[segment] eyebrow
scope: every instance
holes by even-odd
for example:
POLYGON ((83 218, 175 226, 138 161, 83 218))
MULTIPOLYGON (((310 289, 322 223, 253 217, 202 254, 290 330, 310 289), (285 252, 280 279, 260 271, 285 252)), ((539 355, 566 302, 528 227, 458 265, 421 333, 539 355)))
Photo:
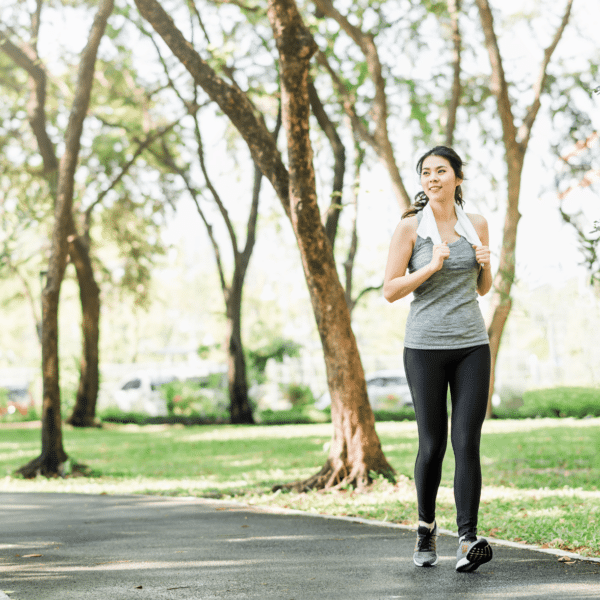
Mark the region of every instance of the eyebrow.
MULTIPOLYGON (((436 169, 444 168, 448 168, 447 165, 439 165, 435 167, 432 168, 436 169)), ((423 166, 422 171, 428 170, 432 169, 429 167, 424 167, 423 166)))

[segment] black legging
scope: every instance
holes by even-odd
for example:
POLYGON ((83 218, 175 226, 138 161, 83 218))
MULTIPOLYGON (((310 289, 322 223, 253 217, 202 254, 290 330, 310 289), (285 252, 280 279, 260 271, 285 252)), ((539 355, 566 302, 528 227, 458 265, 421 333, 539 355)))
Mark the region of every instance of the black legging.
POLYGON ((457 523, 459 537, 468 533, 476 534, 478 512, 481 492, 480 439, 488 399, 491 361, 489 344, 472 347, 450 350, 424 350, 405 348, 404 353, 405 370, 414 403, 418 429, 419 447, 415 467, 415 479, 420 520, 431 524, 435 519, 436 498, 441 479, 442 463, 446 449, 448 432, 447 391, 450 386, 452 408, 451 419, 451 439, 455 457, 454 493, 457 511, 457 523))

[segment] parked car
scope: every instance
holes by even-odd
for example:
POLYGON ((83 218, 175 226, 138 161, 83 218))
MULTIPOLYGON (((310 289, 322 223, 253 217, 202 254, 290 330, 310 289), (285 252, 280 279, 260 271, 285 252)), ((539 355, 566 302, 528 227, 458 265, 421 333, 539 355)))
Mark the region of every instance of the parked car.
POLYGON ((165 416, 168 414, 166 402, 160 391, 161 386, 177 379, 174 375, 164 375, 154 374, 150 372, 138 372, 122 380, 114 394, 114 402, 122 412, 134 412, 147 414, 150 416, 165 416))
POLYGON ((18 412, 22 415, 27 415, 29 409, 34 406, 33 398, 30 392, 28 383, 22 384, 14 384, 0 385, 0 416, 7 414, 10 415, 18 412))
POLYGON ((373 409, 386 409, 388 410, 413 405, 411 394, 404 371, 398 370, 382 370, 369 375, 366 379, 367 391, 371 405, 373 409))
MULTIPOLYGON (((375 410, 392 410, 408 406, 412 407, 413 403, 407 380, 404 371, 398 370, 381 370, 366 376, 366 380, 367 392, 371 406, 375 410)), ((329 392, 327 392, 317 401, 316 408, 323 409, 330 405, 331 401, 329 392)))
POLYGON ((132 412, 146 414, 150 416, 167 416, 169 412, 165 395, 160 388, 165 384, 177 381, 191 383, 200 388, 204 398, 216 402, 225 403, 225 395, 223 389, 226 385, 224 371, 217 371, 200 374, 193 373, 188 370, 177 369, 169 370, 160 371, 148 370, 134 372, 127 377, 121 380, 113 394, 113 402, 122 412, 132 412))

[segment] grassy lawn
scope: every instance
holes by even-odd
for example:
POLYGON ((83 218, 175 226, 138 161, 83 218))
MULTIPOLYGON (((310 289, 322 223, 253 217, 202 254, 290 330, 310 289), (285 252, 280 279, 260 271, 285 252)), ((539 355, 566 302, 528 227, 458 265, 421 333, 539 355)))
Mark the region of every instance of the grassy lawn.
MULTIPOLYGON (((395 485, 379 479, 368 492, 358 493, 352 490, 303 494, 270 493, 272 485, 313 475, 326 460, 331 424, 274 426, 160 426, 108 425, 104 429, 80 430, 64 427, 64 445, 72 460, 89 466, 88 477, 24 480, 11 476, 15 469, 40 453, 40 427, 0 426, 0 490, 127 494, 134 493, 215 497, 233 497, 252 504, 271 505, 331 514, 358 516, 414 525, 417 510, 412 474, 417 445, 415 422, 379 423, 377 427, 386 456, 399 475, 395 485)), ((600 515, 600 460, 600 418, 588 419, 545 419, 485 422, 482 444, 483 488, 480 522, 480 534, 600 556, 600 538, 596 530, 600 515)), ((446 457, 438 501, 438 521, 441 527, 455 531, 455 512, 452 485, 454 462, 450 447, 446 457)))

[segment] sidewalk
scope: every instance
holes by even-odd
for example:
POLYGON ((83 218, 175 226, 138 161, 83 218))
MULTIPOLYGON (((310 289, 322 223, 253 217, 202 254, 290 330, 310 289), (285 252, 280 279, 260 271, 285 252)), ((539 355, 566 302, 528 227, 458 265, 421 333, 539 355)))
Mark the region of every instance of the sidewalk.
POLYGON ((494 545, 494 560, 470 575, 454 571, 457 538, 446 534, 438 539, 439 565, 431 569, 416 568, 411 561, 415 536, 413 531, 349 520, 277 512, 229 502, 143 496, 97 496, 68 494, 0 493, 0 599, 20 600, 255 599, 297 600, 378 600, 400 598, 409 600, 488 599, 591 599, 600 597, 600 563, 579 560, 559 561, 560 557, 523 548, 494 545))

